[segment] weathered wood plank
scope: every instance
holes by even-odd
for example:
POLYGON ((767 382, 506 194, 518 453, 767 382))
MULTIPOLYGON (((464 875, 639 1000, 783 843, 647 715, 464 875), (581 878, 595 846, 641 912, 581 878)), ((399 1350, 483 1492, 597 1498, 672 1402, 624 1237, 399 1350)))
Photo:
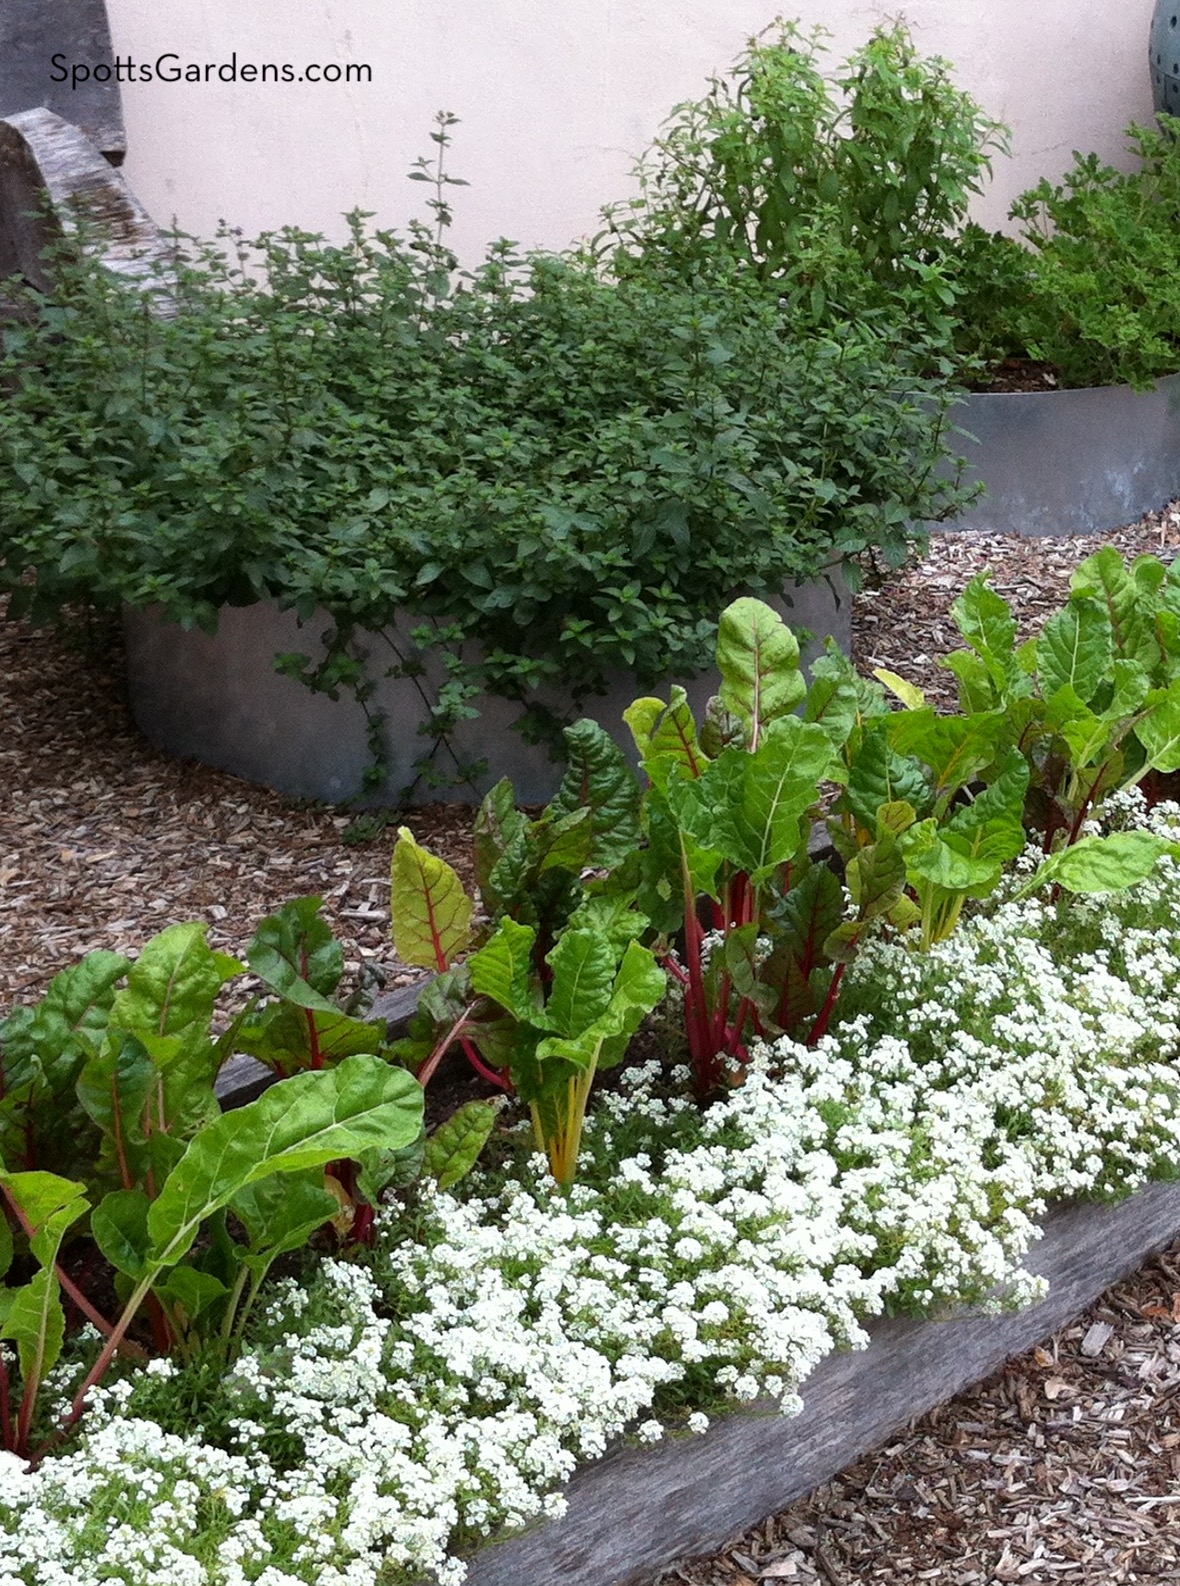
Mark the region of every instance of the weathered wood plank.
POLYGON ((1042 1304, 1003 1318, 968 1316, 943 1322, 890 1321, 874 1326, 867 1351, 829 1356, 803 1387, 804 1411, 791 1420, 757 1405, 721 1419, 702 1437, 685 1437, 651 1448, 621 1449, 574 1476, 566 1518, 480 1550, 471 1560, 468 1586, 632 1586, 679 1557, 713 1551, 733 1535, 815 1488, 903 1425, 991 1372, 1084 1310, 1103 1291, 1180 1232, 1180 1184, 1153 1185, 1116 1207, 1082 1204, 1060 1209, 1046 1219, 1045 1234, 1028 1266, 1049 1279, 1051 1292, 1042 1304))
POLYGON ((0 8, 0 118, 45 106, 80 128, 100 152, 120 164, 126 149, 120 90, 117 81, 105 0, 4 0, 0 8), (63 67, 75 68, 63 82, 63 67))
POLYGON ((112 168, 85 134, 76 126, 45 109, 35 109, 0 119, 0 276, 19 275, 44 292, 52 287, 43 257, 46 246, 79 216, 102 237, 104 263, 114 272, 130 279, 142 279, 168 257, 167 241, 120 174, 112 168), (51 213, 44 213, 47 197, 51 213))

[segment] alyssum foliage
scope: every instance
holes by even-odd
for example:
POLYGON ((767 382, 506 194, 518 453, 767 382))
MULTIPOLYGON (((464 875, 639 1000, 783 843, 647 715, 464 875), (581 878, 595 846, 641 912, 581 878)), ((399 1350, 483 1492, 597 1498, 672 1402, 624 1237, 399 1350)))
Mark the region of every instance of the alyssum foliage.
POLYGON ((698 668, 714 637, 716 614, 736 592, 770 593, 865 548, 896 561, 913 535, 909 525, 956 511, 962 494, 936 471, 947 427, 947 392, 896 322, 832 318, 821 327, 795 321, 736 259, 719 252, 689 278, 657 265, 614 278, 579 254, 521 257, 499 242, 474 271, 462 272, 444 243, 447 118, 442 118, 438 158, 413 174, 436 184, 438 228, 397 236, 354 214, 340 246, 290 228, 246 245, 226 233, 219 248, 177 240, 164 276, 137 292, 88 258, 85 240, 56 259, 53 303, 20 291, 27 322, 7 329, 0 367, 0 581, 16 611, 47 619, 69 601, 160 606, 168 618, 213 629, 219 607, 272 598, 307 619, 329 613, 329 658, 317 669, 295 656, 283 664, 315 687, 369 693, 378 666, 420 676, 420 661, 393 632, 396 613, 421 619, 423 642, 452 656, 453 677, 433 706, 441 730, 478 688, 527 699, 538 680, 555 679, 579 698, 616 668, 633 668, 644 682, 698 668), (355 630, 386 633, 393 647, 361 664, 355 630), (460 640, 479 641, 483 659, 459 656, 460 640))

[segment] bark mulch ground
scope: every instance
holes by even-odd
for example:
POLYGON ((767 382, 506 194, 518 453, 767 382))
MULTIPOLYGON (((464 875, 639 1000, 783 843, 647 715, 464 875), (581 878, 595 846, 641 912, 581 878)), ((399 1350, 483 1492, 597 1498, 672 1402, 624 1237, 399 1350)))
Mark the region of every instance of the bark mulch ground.
MULTIPOLYGON (((764 1580, 895 1586, 920 1580, 967 1586, 1012 1582, 1180 1582, 1180 1245, 1108 1293, 1089 1314, 985 1384, 931 1414, 806 1500, 773 1517, 713 1558, 686 1562, 662 1575, 663 1586, 741 1586, 764 1580)), ((292 897, 319 892, 352 974, 367 972, 394 984, 411 976, 394 961, 388 930, 388 868, 396 827, 357 845, 350 814, 293 802, 224 774, 163 756, 140 739, 126 713, 117 642, 82 648, 0 615, 0 1011, 38 996, 55 972, 97 946, 133 952, 166 923, 205 919, 214 945, 240 955, 262 916, 292 897)), ((854 653, 860 668, 888 667, 924 688, 933 703, 953 703, 953 680, 937 659, 960 644, 948 608, 969 577, 986 567, 1030 634, 1064 597, 1073 567, 1104 542, 1126 553, 1180 554, 1180 503, 1115 534, 1039 541, 966 532, 938 535, 926 560, 859 594, 854 607, 854 653)), ((438 804, 409 817, 417 837, 466 870, 470 812, 438 804)))

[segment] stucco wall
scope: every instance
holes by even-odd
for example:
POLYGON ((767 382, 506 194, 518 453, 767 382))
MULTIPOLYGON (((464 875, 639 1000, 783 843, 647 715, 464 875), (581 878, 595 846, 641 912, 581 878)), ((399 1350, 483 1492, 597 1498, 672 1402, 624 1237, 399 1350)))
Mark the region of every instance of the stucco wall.
MULTIPOLYGON (((253 0, 107 1, 116 56, 148 64, 166 52, 184 63, 275 63, 368 64, 373 80, 358 84, 123 81, 129 150, 125 173, 153 216, 207 234, 221 217, 251 232, 287 223, 336 232, 340 211, 358 204, 394 227, 419 212, 427 190, 404 179, 413 158, 428 151, 432 117, 442 107, 459 115, 451 168, 472 186, 453 190, 458 213, 453 239, 469 258, 490 238, 505 234, 527 246, 560 246, 594 229, 599 205, 625 195, 629 168, 675 102, 701 94, 709 71, 723 69, 773 14, 773 0, 253 0)), ((1013 151, 976 213, 986 224, 1001 224, 1012 196, 1043 174, 1060 175, 1075 147, 1094 148, 1118 163, 1125 123, 1151 116, 1146 54, 1152 0, 788 0, 783 10, 833 32, 833 60, 843 59, 882 15, 904 15, 925 50, 951 59, 959 81, 1013 131, 1013 151)))

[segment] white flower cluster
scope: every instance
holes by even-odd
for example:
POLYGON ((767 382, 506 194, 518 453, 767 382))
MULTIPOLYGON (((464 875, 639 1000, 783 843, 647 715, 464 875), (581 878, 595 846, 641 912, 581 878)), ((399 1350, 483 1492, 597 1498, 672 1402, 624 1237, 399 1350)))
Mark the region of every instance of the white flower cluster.
MULTIPOLYGON (((863 1344, 865 1320, 888 1309, 1025 1303, 1039 1288, 1020 1265, 1048 1199, 1082 1191, 1116 1194, 1170 1168, 1180 1143, 1180 921, 1174 908, 1179 870, 1168 861, 1129 895, 1055 903, 1000 898, 927 956, 881 941, 847 973, 845 1016, 813 1050, 785 1041, 755 1051, 743 1086, 703 1114, 653 1065, 628 1070, 587 1123, 581 1183, 563 1197, 533 1155, 507 1183, 472 1176, 455 1194, 425 1194, 410 1223, 388 1211, 370 1267, 325 1260, 311 1285, 277 1284, 259 1320, 254 1341, 222 1384, 216 1418, 168 1432, 147 1417, 184 1375, 167 1365, 105 1388, 75 1447, 31 1471, 0 1455, 0 1586, 364 1586, 431 1575, 450 1586, 465 1574, 451 1547, 562 1509, 560 1488, 578 1461, 595 1458, 624 1431, 652 1443, 672 1428, 702 1434, 716 1404, 770 1396, 794 1413, 801 1382, 832 1347, 863 1344)), ((1151 821, 1174 836, 1180 811, 1161 811, 1151 821)))

